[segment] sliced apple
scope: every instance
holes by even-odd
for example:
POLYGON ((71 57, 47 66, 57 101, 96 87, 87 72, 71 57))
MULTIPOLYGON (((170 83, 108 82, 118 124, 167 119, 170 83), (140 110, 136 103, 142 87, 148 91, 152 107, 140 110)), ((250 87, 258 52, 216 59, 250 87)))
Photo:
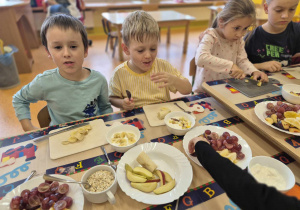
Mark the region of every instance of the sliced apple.
POLYGON ((126 172, 127 171, 131 171, 132 172, 133 171, 132 167, 128 164, 126 162, 125 167, 126 172))
POLYGON ((161 186, 165 185, 166 182, 164 173, 162 171, 158 170, 155 171, 155 172, 160 179, 160 184, 161 186))
POLYGON ((146 177, 136 174, 132 173, 131 171, 127 170, 126 175, 127 175, 127 179, 132 182, 142 182, 142 183, 147 181, 146 177))
POLYGON ((172 181, 174 179, 170 176, 171 175, 166 172, 164 170, 163 172, 165 176, 165 180, 167 183, 172 181))
POLYGON ((153 174, 148 170, 142 167, 136 167, 133 169, 133 173, 138 174, 144 176, 148 179, 152 178, 153 176, 153 174))
POLYGON ((153 191, 155 194, 162 194, 167 192, 171 190, 175 187, 175 179, 173 179, 173 180, 166 184, 157 188, 153 191))
POLYGON ((157 167, 157 166, 143 150, 139 155, 136 160, 137 160, 137 162, 143 166, 143 167, 147 169, 151 172, 153 172, 157 167))
POLYGON ((131 186, 134 188, 144 192, 151 192, 156 189, 157 185, 157 182, 140 183, 139 183, 131 182, 131 186))

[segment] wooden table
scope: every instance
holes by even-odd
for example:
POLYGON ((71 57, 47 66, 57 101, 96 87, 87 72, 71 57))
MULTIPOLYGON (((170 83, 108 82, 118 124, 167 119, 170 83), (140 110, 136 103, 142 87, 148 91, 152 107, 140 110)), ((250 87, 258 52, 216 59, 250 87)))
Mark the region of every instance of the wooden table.
MULTIPOLYGON (((61 173, 79 181, 83 175, 84 171, 93 166, 107 163, 102 151, 99 147, 54 160, 51 160, 49 156, 49 146, 47 140, 37 143, 33 142, 33 138, 46 134, 51 130, 57 129, 59 126, 52 126, 41 130, 17 136, 13 136, 5 139, 0 139, 0 152, 2 165, 13 156, 17 159, 14 164, 1 168, 0 181, 0 198, 13 189, 22 183, 32 170, 37 170, 38 175, 45 173, 60 173, 59 169, 67 169, 73 168, 74 172, 61 172, 61 173)), ((300 165, 280 149, 272 144, 271 144, 239 118, 234 115, 214 99, 205 94, 202 94, 176 99, 184 101, 187 105, 192 106, 195 104, 199 104, 205 108, 205 112, 196 114, 196 126, 203 125, 216 125, 230 129, 246 140, 252 151, 252 156, 256 156, 260 155, 271 156, 285 163, 294 173, 296 178, 296 182, 300 183, 300 165)), ((200 210, 215 209, 237 209, 224 192, 208 173, 205 169, 197 165, 187 157, 192 166, 193 172, 193 179, 188 191, 184 195, 180 197, 178 204, 178 209, 186 209, 188 208, 200 210)), ((129 112, 118 112, 103 116, 99 116, 94 118, 85 119, 85 121, 91 121, 99 118, 104 120, 106 124, 110 125, 116 122, 120 122, 133 125, 139 128, 141 132, 141 138, 138 145, 149 142, 158 142, 170 144, 178 149, 186 156, 182 142, 183 137, 170 134, 165 126, 151 127, 142 108, 138 108, 129 112)), ((93 204, 85 200, 84 209, 92 210, 97 209, 152 209, 157 210, 174 209, 176 204, 176 200, 167 204, 155 206, 138 202, 132 199, 128 196, 118 187, 117 191, 115 195, 117 203, 113 207, 107 202, 100 204, 93 204)), ((110 145, 104 145, 110 158, 117 164, 122 154, 113 151, 110 145)), ((77 122, 67 123, 71 125, 77 122)))
MULTIPOLYGON (((222 81, 211 82, 203 83, 203 88, 212 96, 226 107, 236 115, 243 119, 243 120, 257 132, 264 136, 269 142, 276 145, 291 156, 297 161, 300 162, 300 136, 293 136, 276 130, 262 122, 256 115, 254 111, 254 105, 262 101, 278 100, 282 100, 281 91, 276 92, 252 98, 249 98, 241 93, 237 93, 233 94, 226 88, 225 89, 226 82, 222 81)), ((300 84, 300 81, 296 79, 292 79, 291 75, 283 75, 286 73, 279 72, 271 74, 270 78, 274 78, 280 81, 281 84, 300 84)))
POLYGON ((30 49, 39 47, 39 41, 37 36, 37 32, 34 25, 33 18, 32 10, 30 5, 30 1, 23 1, 13 0, 15 1, 0 0, 0 37, 3 41, 5 46, 10 44, 16 46, 19 50, 14 56, 19 73, 29 73, 32 71, 31 68, 33 62, 33 58, 30 49))
MULTIPOLYGON (((160 28, 161 27, 168 27, 167 39, 167 43, 170 43, 170 27, 173 26, 185 26, 185 32, 183 46, 183 53, 185 54, 187 51, 188 41, 189 29, 189 25, 190 21, 194 20, 195 18, 189 15, 187 15, 174 11, 150 11, 152 12, 148 12, 157 22, 160 28)), ((118 37, 119 60, 122 61, 124 60, 123 55, 123 53, 121 45, 122 41, 122 37, 121 33, 122 25, 125 19, 130 13, 128 12, 109 12, 111 13, 106 12, 102 13, 102 17, 117 27, 118 37)))

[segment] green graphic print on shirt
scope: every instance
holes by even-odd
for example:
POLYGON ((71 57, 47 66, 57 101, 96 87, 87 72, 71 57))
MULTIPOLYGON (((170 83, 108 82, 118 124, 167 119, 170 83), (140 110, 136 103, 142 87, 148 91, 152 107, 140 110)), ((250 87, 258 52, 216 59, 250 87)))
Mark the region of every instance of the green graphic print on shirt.
POLYGON ((262 58, 269 57, 271 61, 272 60, 280 62, 283 66, 287 66, 289 62, 291 59, 290 51, 286 45, 286 47, 282 47, 274 45, 266 44, 265 47, 265 49, 260 50, 259 48, 257 51, 259 56, 262 58))

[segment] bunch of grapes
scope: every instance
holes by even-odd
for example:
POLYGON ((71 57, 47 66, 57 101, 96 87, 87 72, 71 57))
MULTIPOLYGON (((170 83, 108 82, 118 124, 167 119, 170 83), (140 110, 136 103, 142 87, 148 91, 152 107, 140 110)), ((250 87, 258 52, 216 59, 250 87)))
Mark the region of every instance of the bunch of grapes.
POLYGON ((56 210, 61 210, 66 208, 70 208, 74 200, 70 197, 66 196, 69 190, 69 185, 65 184, 59 185, 59 183, 57 182, 46 181, 38 186, 30 190, 26 189, 22 191, 20 196, 13 197, 10 203, 10 208, 14 210, 24 209, 31 210, 37 209, 41 207, 44 210, 49 210, 52 206, 56 210))
POLYGON ((237 155, 237 159, 242 160, 245 156, 241 151, 242 147, 239 143, 238 145, 238 138, 235 136, 229 136, 231 135, 227 132, 225 132, 220 136, 215 132, 211 132, 211 130, 205 130, 204 135, 204 136, 210 143, 210 144, 215 151, 221 151, 225 149, 227 149, 231 152, 235 152, 237 155))
POLYGON ((284 112, 288 111, 292 111, 297 112, 300 110, 300 105, 292 105, 281 102, 283 101, 278 101, 275 106, 273 103, 268 103, 267 105, 267 109, 269 109, 265 112, 268 117, 269 117, 273 114, 276 114, 278 119, 283 120, 284 118, 284 112))

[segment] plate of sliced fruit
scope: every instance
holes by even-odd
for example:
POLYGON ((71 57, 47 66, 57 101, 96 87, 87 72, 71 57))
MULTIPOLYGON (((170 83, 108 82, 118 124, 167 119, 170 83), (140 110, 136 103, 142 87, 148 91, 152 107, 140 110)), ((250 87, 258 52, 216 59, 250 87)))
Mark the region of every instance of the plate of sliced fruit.
POLYGON ((285 102, 279 101, 264 101, 266 102, 261 102, 255 106, 255 113, 259 119, 267 125, 279 131, 289 134, 293 135, 300 136, 300 105, 293 105, 285 102))
POLYGON ((184 154, 176 148, 164 143, 144 143, 146 144, 141 144, 129 150, 124 154, 119 162, 117 170, 117 177, 120 188, 131 198, 143 203, 154 205, 169 203, 177 199, 187 191, 192 181, 193 175, 191 164, 184 154))
MULTIPOLYGON (((38 176, 18 186, 6 195, 0 202, 0 210, 21 209, 36 209, 65 210, 69 209, 74 210, 82 210, 84 205, 84 198, 83 193, 81 187, 77 184, 63 184, 56 182, 49 182, 44 180, 42 176, 38 176)), ((60 178, 75 181, 75 180, 69 177, 61 175, 52 175, 60 178)))
POLYGON ((209 141, 211 146, 222 156, 227 158, 244 170, 247 166, 252 157, 252 151, 250 147, 246 141, 242 137, 238 135, 234 132, 228 129, 222 127, 207 125, 209 126, 199 126, 194 128, 188 132, 186 134, 183 139, 183 146, 186 153, 189 157, 193 161, 200 166, 202 166, 195 154, 196 153, 191 154, 189 153, 188 146, 190 140, 196 137, 201 136, 205 137, 209 141))

